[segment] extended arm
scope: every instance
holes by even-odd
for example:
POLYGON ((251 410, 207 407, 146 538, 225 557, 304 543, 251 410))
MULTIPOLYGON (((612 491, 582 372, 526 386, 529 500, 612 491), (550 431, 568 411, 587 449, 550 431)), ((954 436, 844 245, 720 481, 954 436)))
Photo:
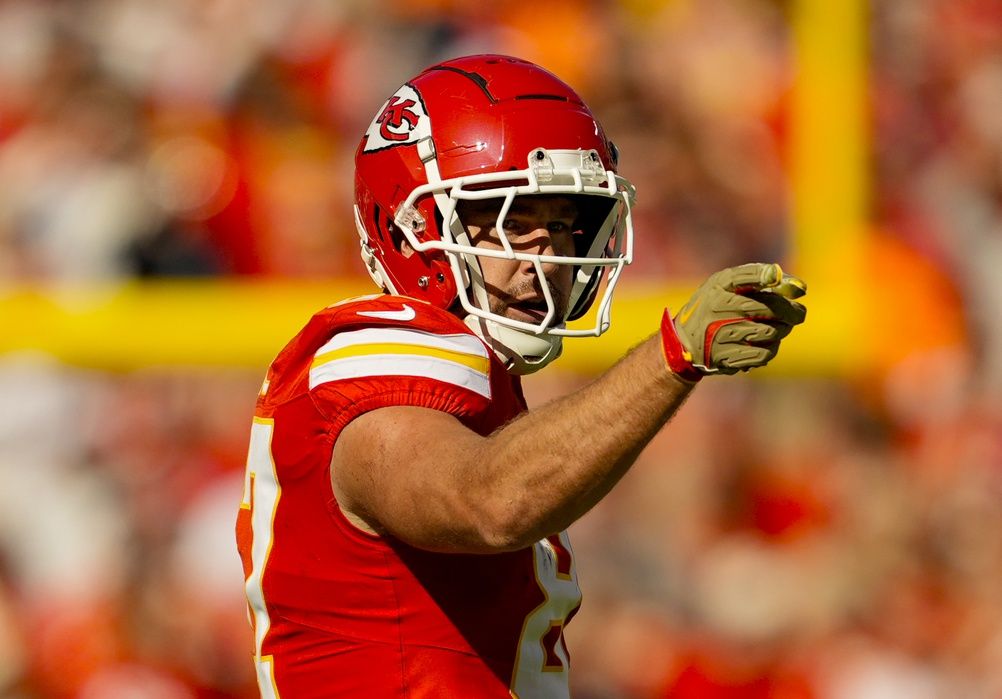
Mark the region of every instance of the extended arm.
POLYGON ((480 437, 448 414, 423 408, 389 407, 364 414, 347 426, 336 443, 332 465, 333 482, 340 505, 374 531, 385 530, 417 547, 445 551, 489 552, 520 549, 549 534, 559 532, 598 502, 624 474, 646 444, 677 410, 692 387, 667 371, 657 336, 647 340, 603 376, 581 390, 526 413, 488 437, 480 437))
MULTIPOLYGON (((360 416, 347 426, 336 443, 332 460, 332 484, 341 507, 357 525, 378 532, 385 531, 419 548, 451 552, 495 552, 519 549, 567 527, 604 497, 629 468, 648 442, 679 408, 694 385, 667 368, 663 333, 648 338, 605 374, 581 390, 528 412, 487 437, 478 436, 450 415, 433 410, 409 407, 382 408, 360 416)), ((675 342, 681 341, 686 356, 702 352, 704 340, 712 350, 702 353, 710 365, 700 370, 730 372, 767 363, 790 325, 780 316, 789 300, 763 302, 734 292, 739 285, 732 280, 697 293, 699 313, 689 313, 685 323, 698 323, 702 332, 691 334, 680 321, 675 342), (707 340, 704 324, 734 325, 738 330, 707 340), (720 314, 743 320, 721 324, 720 314), (723 297, 725 309, 713 313, 723 297), (690 337, 700 337, 698 348, 690 337)), ((775 286, 776 280, 766 276, 749 287, 775 286)))

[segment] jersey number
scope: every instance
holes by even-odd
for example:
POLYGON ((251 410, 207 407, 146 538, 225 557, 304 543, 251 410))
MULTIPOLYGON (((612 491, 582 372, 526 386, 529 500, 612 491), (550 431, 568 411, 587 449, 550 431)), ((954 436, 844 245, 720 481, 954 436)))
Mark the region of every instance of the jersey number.
POLYGON ((534 564, 537 582, 546 599, 526 617, 521 636, 510 691, 512 696, 519 699, 538 696, 557 697, 569 697, 567 670, 569 662, 563 639, 563 625, 579 606, 581 597, 573 567, 569 540, 565 532, 536 543, 533 548, 534 564))
POLYGON ((272 547, 274 517, 281 494, 271 450, 274 423, 272 419, 255 417, 253 422, 245 476, 244 490, 238 522, 238 535, 245 574, 245 588, 255 640, 255 660, 258 683, 262 699, 278 699, 279 695, 274 681, 273 660, 271 655, 262 656, 263 642, 270 628, 270 620, 264 598, 263 575, 272 547))

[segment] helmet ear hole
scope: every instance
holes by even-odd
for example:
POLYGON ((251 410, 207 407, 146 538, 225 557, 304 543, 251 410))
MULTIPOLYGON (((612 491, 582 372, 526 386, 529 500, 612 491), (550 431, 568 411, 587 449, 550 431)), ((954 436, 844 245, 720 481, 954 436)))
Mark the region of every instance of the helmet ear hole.
POLYGON ((413 251, 409 244, 404 248, 406 240, 402 230, 395 224, 390 216, 384 214, 382 209, 376 205, 374 213, 375 227, 381 237, 392 245, 393 249, 408 257, 413 251))
POLYGON ((416 252, 405 236, 403 232, 391 219, 387 218, 386 223, 388 234, 394 248, 405 257, 409 257, 416 252))

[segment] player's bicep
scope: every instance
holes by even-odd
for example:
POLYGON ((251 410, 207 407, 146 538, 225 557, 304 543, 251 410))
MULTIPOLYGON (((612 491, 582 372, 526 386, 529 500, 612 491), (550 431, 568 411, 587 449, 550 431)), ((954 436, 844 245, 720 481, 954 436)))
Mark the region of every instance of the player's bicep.
POLYGON ((340 507, 353 522, 377 533, 385 532, 421 548, 449 551, 476 548, 477 533, 476 494, 467 488, 470 468, 475 467, 476 455, 484 440, 450 414, 433 409, 409 406, 393 406, 376 409, 358 416, 342 430, 334 446, 331 465, 332 485, 340 507))

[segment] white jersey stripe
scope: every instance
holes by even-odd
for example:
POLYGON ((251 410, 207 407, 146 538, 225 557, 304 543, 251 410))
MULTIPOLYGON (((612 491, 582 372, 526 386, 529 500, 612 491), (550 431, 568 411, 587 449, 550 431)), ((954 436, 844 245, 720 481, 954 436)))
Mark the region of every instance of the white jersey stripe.
POLYGON ((358 330, 338 333, 316 352, 316 357, 356 345, 387 344, 406 344, 423 346, 488 358, 488 350, 478 337, 468 334, 454 334, 444 335, 402 328, 365 328, 358 330))
POLYGON ((348 379, 381 376, 414 376, 432 379, 452 384, 472 391, 489 399, 491 395, 488 374, 459 363, 437 357, 403 354, 368 354, 357 356, 339 358, 319 365, 310 370, 309 379, 311 389, 326 382, 348 379))

